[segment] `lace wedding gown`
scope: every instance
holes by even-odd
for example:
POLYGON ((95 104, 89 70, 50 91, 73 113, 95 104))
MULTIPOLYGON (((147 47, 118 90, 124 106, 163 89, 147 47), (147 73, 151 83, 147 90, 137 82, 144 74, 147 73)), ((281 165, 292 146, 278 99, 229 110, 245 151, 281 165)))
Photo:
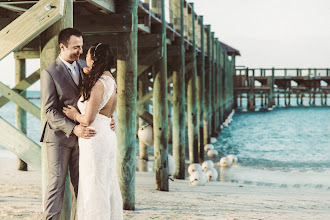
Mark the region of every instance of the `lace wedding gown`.
MULTIPOLYGON (((122 198, 119 186, 117 174, 117 166, 116 162, 117 152, 117 140, 115 132, 110 129, 110 120, 112 119, 98 113, 96 116, 95 120, 90 126, 96 130, 96 135, 90 139, 85 139, 79 138, 79 183, 77 203, 77 214, 78 220, 119 220, 123 219, 123 211, 122 198)), ((116 86, 114 79, 109 76, 102 75, 99 80, 104 84, 104 93, 99 107, 98 112, 105 106, 113 93, 116 86)), ((85 112, 86 102, 82 103, 82 96, 78 102, 78 107, 83 115, 85 112)))

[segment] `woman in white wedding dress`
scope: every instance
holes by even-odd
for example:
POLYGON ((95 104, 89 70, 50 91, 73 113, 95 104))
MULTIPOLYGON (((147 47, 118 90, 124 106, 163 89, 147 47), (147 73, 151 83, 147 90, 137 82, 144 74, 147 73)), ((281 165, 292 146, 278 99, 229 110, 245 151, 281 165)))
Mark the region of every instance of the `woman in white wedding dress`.
POLYGON ((78 112, 73 106, 69 106, 63 109, 63 112, 70 118, 86 126, 92 127, 96 131, 96 135, 89 139, 79 138, 79 182, 77 204, 77 216, 79 220, 110 220, 118 220, 123 219, 123 209, 122 198, 118 182, 116 158, 117 154, 117 140, 115 132, 110 129, 110 125, 111 117, 115 109, 117 98, 117 90, 116 83, 110 72, 110 70, 113 65, 113 56, 109 46, 104 44, 99 43, 94 45, 89 49, 86 57, 86 61, 89 68, 84 69, 86 75, 82 83, 81 96, 78 102, 78 107, 81 113, 78 112))

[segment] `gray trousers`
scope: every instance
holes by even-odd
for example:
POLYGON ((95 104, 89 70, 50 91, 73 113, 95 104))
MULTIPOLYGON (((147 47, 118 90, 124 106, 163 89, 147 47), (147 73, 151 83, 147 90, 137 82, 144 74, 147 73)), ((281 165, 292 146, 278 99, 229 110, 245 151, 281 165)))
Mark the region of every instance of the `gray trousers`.
POLYGON ((45 196, 45 199, 43 220, 59 220, 62 207, 65 188, 65 183, 67 172, 69 167, 70 180, 73 187, 71 187, 72 206, 71 213, 71 219, 75 219, 76 207, 76 200, 78 193, 79 169, 79 149, 77 140, 73 146, 66 146, 60 145, 53 143, 46 143, 47 150, 48 168, 48 184, 45 196))

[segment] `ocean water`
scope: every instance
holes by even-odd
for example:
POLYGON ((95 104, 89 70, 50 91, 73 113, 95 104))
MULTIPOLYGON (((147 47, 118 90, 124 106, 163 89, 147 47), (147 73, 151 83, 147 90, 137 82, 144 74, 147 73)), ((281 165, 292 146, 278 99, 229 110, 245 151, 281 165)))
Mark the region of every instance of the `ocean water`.
MULTIPOLYGON (((262 185, 272 187, 307 187, 330 192, 330 107, 292 107, 288 108, 276 108, 272 111, 258 112, 237 112, 234 116, 231 124, 220 132, 214 145, 219 154, 218 158, 212 159, 217 164, 221 157, 229 154, 233 154, 237 155, 239 159, 238 163, 229 168, 224 168, 216 167, 219 173, 218 181, 223 182, 233 182, 241 184, 247 184, 262 185)), ((26 135, 39 144, 40 132, 40 121, 27 112, 28 127, 26 135)), ((15 126, 15 104, 10 102, 0 109, 0 116, 15 126)), ((137 170, 149 171, 153 172, 153 163, 149 162, 137 161, 137 170)), ((28 92, 26 97, 37 106, 40 106, 40 92, 28 92)), ((14 158, 17 157, 2 146, 0 146, 0 158, 14 158)), ((150 155, 153 151, 150 146, 150 155)))
POLYGON ((285 187, 310 187, 330 190, 330 107, 293 107, 289 108, 276 108, 272 111, 258 112, 236 113, 233 118, 233 122, 220 133, 215 144, 215 148, 220 153, 219 157, 225 156, 229 154, 234 154, 238 156, 240 162, 230 168, 219 169, 220 173, 220 181, 228 181, 249 184, 263 185, 285 187))

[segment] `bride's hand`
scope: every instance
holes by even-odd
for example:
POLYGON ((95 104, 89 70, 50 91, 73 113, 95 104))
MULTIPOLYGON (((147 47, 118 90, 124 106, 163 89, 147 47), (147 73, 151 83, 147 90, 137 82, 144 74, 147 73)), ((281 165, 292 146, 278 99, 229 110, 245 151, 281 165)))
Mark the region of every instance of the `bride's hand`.
POLYGON ((79 113, 76 108, 70 105, 66 106, 68 107, 63 107, 63 112, 66 116, 72 120, 74 120, 74 118, 75 114, 79 114, 79 113))

